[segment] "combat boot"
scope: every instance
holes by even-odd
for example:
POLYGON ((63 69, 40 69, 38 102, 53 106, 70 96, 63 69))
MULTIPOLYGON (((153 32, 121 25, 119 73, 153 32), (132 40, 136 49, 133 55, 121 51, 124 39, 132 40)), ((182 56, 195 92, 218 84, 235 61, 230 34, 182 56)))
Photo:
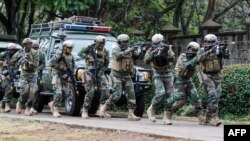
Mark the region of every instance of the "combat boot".
POLYGON ((20 103, 21 102, 17 102, 16 107, 16 112, 17 114, 21 114, 21 111, 22 107, 20 103))
POLYGON ((102 105, 103 104, 100 104, 97 111, 96 111, 95 115, 100 116, 100 109, 102 105))
POLYGON ((24 115, 27 116, 32 116, 34 114, 30 112, 30 108, 26 106, 25 112, 24 115))
POLYGON ((103 114, 105 114, 104 118, 111 118, 111 115, 109 114, 105 111, 105 113, 103 114))
POLYGON ((204 118, 202 110, 199 110, 197 113, 198 123, 199 125, 203 125, 205 118, 204 118))
POLYGON ((4 111, 2 103, 0 103, 0 113, 3 113, 4 111))
POLYGON ((106 104, 102 104, 100 107, 100 114, 99 112, 100 116, 100 117, 105 118, 111 118, 111 115, 106 112, 107 108, 107 105, 106 104))
POLYGON ((6 113, 11 111, 11 109, 9 103, 5 103, 5 107, 4 112, 6 112, 6 113))
POLYGON ((61 115, 58 110, 58 107, 54 106, 53 107, 53 117, 57 117, 55 118, 61 117, 61 115))
POLYGON ((170 110, 166 110, 164 111, 163 124, 166 125, 172 125, 172 121, 171 120, 172 116, 172 112, 170 110))
POLYGON ((155 111, 152 105, 147 109, 147 114, 149 119, 153 122, 156 122, 155 111))
POLYGON ((88 110, 87 109, 83 107, 82 109, 82 113, 81 117, 84 119, 88 119, 89 118, 88 114, 88 110))
POLYGON ((211 114, 208 112, 206 112, 205 115, 202 125, 209 125, 209 123, 211 119, 211 114))
POLYGON ((218 115, 217 113, 213 113, 210 121, 209 120, 209 125, 214 126, 219 126, 222 122, 219 120, 218 115))
POLYGON ((50 109, 50 110, 53 114, 53 101, 52 101, 48 103, 48 105, 50 109))
MULTIPOLYGON (((107 118, 111 118, 111 115, 107 113, 106 109, 105 107, 104 116, 102 117, 107 118)), ((103 107, 104 103, 103 105, 102 103, 100 107, 103 107)), ((100 115, 100 110, 99 113, 100 115)), ((107 107, 107 106, 106 105, 106 107, 107 107)))
POLYGON ((31 107, 30 112, 34 114, 32 115, 36 115, 38 113, 36 109, 33 107, 31 107))
POLYGON ((136 116, 135 114, 134 116, 134 110, 133 109, 129 109, 128 120, 133 121, 138 121, 142 118, 136 116))

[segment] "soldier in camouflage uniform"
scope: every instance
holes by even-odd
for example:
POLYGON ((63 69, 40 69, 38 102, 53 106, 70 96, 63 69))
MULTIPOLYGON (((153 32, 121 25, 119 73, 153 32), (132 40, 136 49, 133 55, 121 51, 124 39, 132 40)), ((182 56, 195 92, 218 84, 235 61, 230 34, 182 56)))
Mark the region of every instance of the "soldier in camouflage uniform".
POLYGON ((229 52, 225 45, 216 45, 217 39, 217 37, 213 34, 207 34, 204 38, 204 40, 205 46, 200 49, 197 54, 198 56, 211 48, 211 47, 216 48, 216 51, 208 55, 206 59, 202 61, 201 60, 200 66, 201 72, 199 73, 200 75, 201 81, 204 86, 205 90, 207 94, 207 107, 205 113, 205 119, 204 124, 206 124, 214 126, 219 126, 221 123, 218 116, 219 111, 218 106, 219 103, 222 90, 221 88, 222 70, 222 60, 223 58, 228 59, 229 57, 229 52))
MULTIPOLYGON (((35 98, 33 105, 36 105, 37 101, 37 97, 38 93, 41 88, 43 83, 42 80, 42 70, 44 69, 45 65, 45 56, 44 52, 42 52, 39 48, 39 43, 37 41, 33 41, 32 48, 32 49, 36 51, 38 58, 38 70, 37 74, 38 72, 37 77, 38 75, 37 80, 37 88, 35 98)), ((33 114, 37 114, 38 113, 36 109, 35 108, 31 108, 31 110, 30 110, 33 114)))
POLYGON ((141 54, 134 53, 134 48, 129 48, 128 46, 129 36, 126 34, 122 34, 117 37, 117 44, 113 47, 112 51, 111 70, 110 78, 111 78, 113 93, 105 103, 105 104, 101 106, 100 111, 100 116, 105 117, 105 113, 108 106, 109 107, 120 99, 122 95, 123 91, 125 92, 127 99, 129 113, 128 116, 128 120, 132 120, 136 121, 141 119, 135 115, 134 116, 134 111, 136 107, 136 100, 133 83, 131 78, 131 74, 133 70, 133 57, 137 57, 141 54))
POLYGON ((8 43, 7 46, 7 51, 0 53, 0 66, 2 70, 2 80, 1 85, 4 90, 4 95, 2 101, 0 101, 0 113, 3 112, 9 112, 11 111, 10 104, 12 97, 14 89, 14 82, 15 74, 16 74, 18 69, 17 66, 18 65, 14 65, 11 60, 13 56, 17 50, 16 49, 16 44, 12 43, 8 43), (5 109, 2 108, 5 106, 5 109), (10 74, 12 75, 10 78, 10 74), (9 72, 10 71, 12 72, 9 72))
POLYGON ((37 72, 38 58, 35 51, 31 49, 32 45, 32 40, 29 38, 25 38, 22 43, 24 47, 24 49, 17 52, 13 57, 13 62, 17 62, 19 65, 21 69, 20 84, 21 82, 22 90, 20 96, 16 105, 16 111, 19 115, 21 113, 21 109, 24 104, 26 107, 25 113, 24 114, 28 116, 32 116, 33 114, 30 110, 32 106, 32 104, 31 104, 34 100, 35 92, 37 88, 36 82, 37 80, 37 72))
POLYGON ((196 57, 197 53, 197 52, 200 48, 199 44, 195 42, 190 42, 187 47, 187 52, 180 55, 177 61, 175 68, 174 90, 171 97, 167 100, 166 109, 168 110, 167 113, 167 118, 169 121, 169 123, 173 123, 171 121, 172 112, 176 111, 184 105, 187 100, 195 107, 196 114, 199 120, 199 124, 202 124, 203 120, 202 110, 203 110, 200 97, 199 96, 196 89, 194 83, 193 85, 192 77, 195 72, 196 68, 196 65, 205 58, 208 54, 212 53, 213 50, 208 50, 210 51, 205 52, 198 57, 196 57))
MULTIPOLYGON (((166 44, 162 43, 164 37, 160 34, 155 34, 152 38, 152 43, 153 41, 152 47, 148 49, 144 58, 145 63, 150 65, 152 67, 153 71, 153 78, 155 86, 155 94, 154 98, 153 98, 150 106, 147 111, 148 117, 152 122, 156 122, 155 111, 155 110, 161 101, 165 102, 167 97, 169 97, 172 91, 173 85, 173 74, 171 70, 170 69, 170 64, 174 62, 175 56, 174 52, 171 48, 171 46, 167 46, 166 44)), ((167 121, 167 117, 166 109, 165 110, 163 120, 163 124, 171 124, 167 121)))
POLYGON ((74 58, 72 54, 72 50, 74 46, 72 41, 68 40, 67 40, 63 42, 63 47, 62 52, 59 52, 52 57, 50 61, 50 64, 53 69, 52 74, 53 75, 52 80, 53 90, 54 94, 53 101, 49 102, 48 105, 50 108, 53 115, 53 117, 61 117, 61 115, 58 110, 59 104, 60 104, 62 100, 62 95, 64 91, 64 95, 65 94, 69 93, 69 84, 71 80, 68 74, 68 71, 73 69, 75 64, 74 62, 74 58))
MULTIPOLYGON (((89 118, 88 113, 89 108, 91 107, 91 103, 94 96, 95 92, 100 90, 101 95, 100 98, 100 104, 103 105, 108 98, 109 96, 109 92, 107 88, 107 83, 108 85, 107 79, 104 74, 105 69, 108 67, 109 61, 109 51, 104 48, 105 42, 105 37, 100 35, 99 34, 96 38, 95 43, 89 46, 82 49, 78 54, 78 55, 86 60, 86 68, 82 75, 82 82, 84 87, 86 91, 82 112, 82 118, 85 119, 89 118)), ((106 117, 110 117, 110 115, 106 113, 105 112, 106 117)), ((97 114, 99 114, 98 111, 97 114)))

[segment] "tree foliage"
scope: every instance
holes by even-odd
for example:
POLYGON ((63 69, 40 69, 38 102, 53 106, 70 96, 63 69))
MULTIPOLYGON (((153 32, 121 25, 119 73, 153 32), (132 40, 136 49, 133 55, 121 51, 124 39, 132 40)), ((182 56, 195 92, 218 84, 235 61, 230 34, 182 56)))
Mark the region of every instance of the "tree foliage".
POLYGON ((250 4, 249 0, 211 0, 207 1, 191 0, 52 0, 0 0, 0 24, 2 25, 0 29, 1 34, 16 34, 18 38, 23 38, 29 34, 30 27, 31 23, 46 22, 59 18, 63 19, 74 15, 89 16, 100 18, 112 26, 117 33, 125 32, 132 35, 134 29, 142 31, 145 33, 144 39, 150 38, 155 33, 160 32, 163 26, 168 25, 173 25, 180 29, 182 34, 186 35, 191 34, 199 33, 199 26, 208 19, 212 19, 223 25, 224 30, 233 29, 236 27, 240 30, 244 28, 245 19, 248 15, 249 11, 248 8, 250 4), (236 25, 243 25, 241 26, 234 26, 236 25))

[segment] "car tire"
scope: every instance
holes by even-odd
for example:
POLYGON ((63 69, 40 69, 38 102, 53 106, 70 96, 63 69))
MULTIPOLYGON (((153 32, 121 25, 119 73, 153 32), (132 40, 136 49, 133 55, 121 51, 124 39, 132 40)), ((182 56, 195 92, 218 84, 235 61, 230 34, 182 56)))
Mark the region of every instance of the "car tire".
POLYGON ((83 99, 80 92, 78 90, 78 93, 75 92, 73 84, 69 84, 69 94, 66 94, 65 103, 65 107, 67 115, 72 116, 76 116, 80 115, 81 107, 82 107, 83 99))
POLYGON ((139 95, 141 96, 136 97, 136 104, 137 106, 134 112, 135 115, 141 117, 142 117, 144 112, 145 104, 144 94, 139 95))
POLYGON ((96 92, 95 91, 94 97, 93 97, 90 109, 88 111, 89 114, 95 114, 99 107, 100 101, 100 94, 102 93, 96 92))
POLYGON ((44 107, 44 105, 48 103, 50 99, 50 97, 44 95, 38 94, 36 97, 35 102, 36 100, 34 107, 37 111, 37 112, 41 113, 44 107))
POLYGON ((20 93, 19 93, 14 90, 13 93, 13 98, 19 98, 20 97, 20 93))
POLYGON ((4 93, 0 92, 0 102, 3 98, 3 94, 4 93))

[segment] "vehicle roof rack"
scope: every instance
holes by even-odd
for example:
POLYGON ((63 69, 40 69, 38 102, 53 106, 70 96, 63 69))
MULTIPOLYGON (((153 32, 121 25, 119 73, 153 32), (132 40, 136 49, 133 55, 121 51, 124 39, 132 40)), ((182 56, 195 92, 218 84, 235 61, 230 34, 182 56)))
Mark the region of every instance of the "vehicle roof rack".
POLYGON ((72 16, 72 17, 57 21, 52 21, 47 23, 33 24, 31 26, 31 30, 30 34, 34 33, 35 32, 39 32, 41 35, 41 32, 45 31, 49 31, 50 32, 53 30, 58 30, 61 28, 67 30, 87 31, 96 32, 111 32, 111 27, 107 27, 100 19, 91 17, 79 16, 72 16))
POLYGON ((16 36, 14 35, 0 35, 0 41, 5 41, 16 42, 17 40, 16 36))

